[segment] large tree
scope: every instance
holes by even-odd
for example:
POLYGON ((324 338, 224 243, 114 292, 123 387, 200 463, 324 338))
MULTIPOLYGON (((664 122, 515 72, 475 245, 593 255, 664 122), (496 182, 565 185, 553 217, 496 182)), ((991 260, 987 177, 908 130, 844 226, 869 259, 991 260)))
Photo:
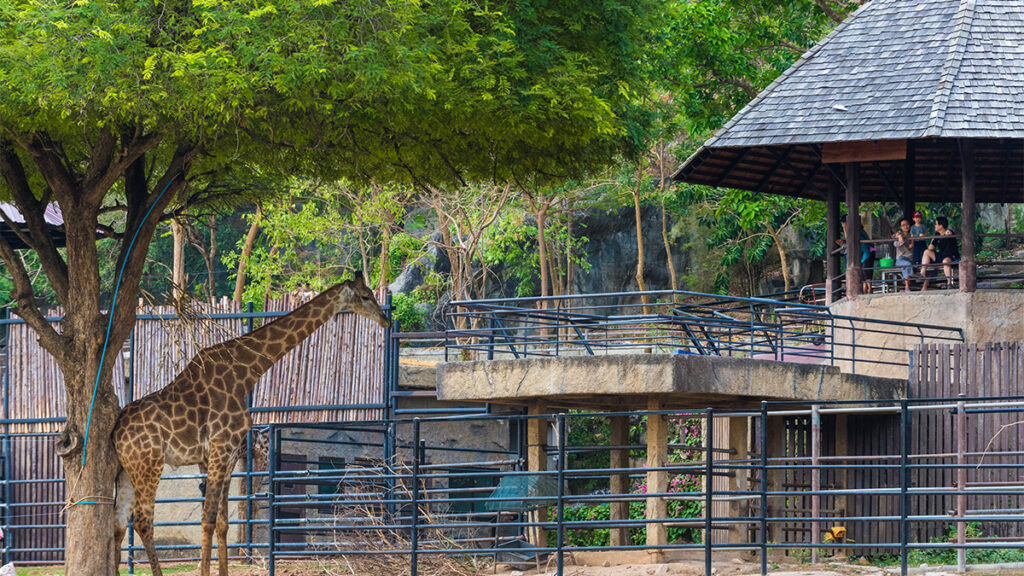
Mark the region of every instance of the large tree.
POLYGON ((39 2, 11 0, 0 4, 0 193, 14 202, 28 220, 26 236, 65 315, 57 326, 47 322, 36 307, 35 290, 19 253, 0 241, 0 256, 13 280, 16 311, 37 332, 41 345, 57 359, 66 383, 68 419, 61 441, 67 485, 66 575, 115 575, 118 543, 112 542, 112 486, 118 466, 109 437, 119 409, 111 381, 112 361, 135 322, 135 298, 150 241, 159 222, 190 205, 223 200, 223 187, 207 186, 228 172, 236 176, 252 171, 346 177, 354 182, 404 181, 423 188, 485 179, 498 182, 540 173, 556 179, 585 172, 635 142, 646 117, 637 94, 645 85, 635 68, 657 3, 647 0, 602 0, 560 4, 502 1, 479 4, 454 0, 421 3, 398 1, 271 0, 245 3, 196 0, 39 2), (43 221, 43 207, 54 200, 65 214, 66 249, 56 248, 43 221), (96 236, 118 243, 117 278, 101 277, 96 236), (102 300, 117 281, 116 302, 102 300))

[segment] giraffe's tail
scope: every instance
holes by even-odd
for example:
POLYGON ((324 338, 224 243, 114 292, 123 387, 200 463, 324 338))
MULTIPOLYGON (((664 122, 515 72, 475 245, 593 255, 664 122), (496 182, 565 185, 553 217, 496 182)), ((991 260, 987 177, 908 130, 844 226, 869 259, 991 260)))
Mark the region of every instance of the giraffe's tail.
MULTIPOLYGON (((125 469, 121 467, 116 480, 115 499, 115 510, 117 535, 123 538, 124 534, 127 529, 129 520, 133 510, 135 502, 135 496, 133 487, 129 477, 125 469)), ((120 544, 120 538, 117 543, 120 544)))

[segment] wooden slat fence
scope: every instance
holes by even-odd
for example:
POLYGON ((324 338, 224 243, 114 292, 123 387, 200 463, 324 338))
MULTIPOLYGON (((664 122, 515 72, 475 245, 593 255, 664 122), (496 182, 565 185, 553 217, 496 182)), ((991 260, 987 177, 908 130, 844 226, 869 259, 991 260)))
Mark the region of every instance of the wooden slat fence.
MULTIPOLYGON (((981 344, 967 343, 950 345, 928 344, 914 348, 908 394, 913 398, 955 398, 961 394, 967 397, 1004 397, 1024 396, 1024 342, 990 342, 981 344)), ((967 463, 1004 464, 1010 466, 1024 464, 1024 426, 1012 425, 1024 421, 1024 408, 1007 407, 1002 411, 967 413, 967 463)), ((914 424, 913 451, 919 454, 950 454, 956 452, 956 416, 946 411, 927 411, 919 414, 914 424)), ((979 487, 987 483, 1021 484, 1024 480, 1024 468, 1003 467, 981 468, 970 466, 967 476, 968 486, 979 487)), ((1021 497, 1013 495, 969 496, 968 508, 974 510, 1021 509, 1021 497)), ((933 485, 952 487, 955 481, 955 471, 951 469, 921 471, 911 477, 914 483, 928 482, 933 485)), ((1024 527, 1016 522, 984 522, 981 527, 986 536, 1015 537, 1024 536, 1024 527)), ((942 511, 955 509, 955 497, 938 495, 918 497, 914 503, 915 510, 928 509, 942 511)), ((920 530, 919 538, 935 537, 945 526, 925 532, 920 530)), ((952 459, 936 457, 923 461, 927 463, 951 463, 952 459)))
MULTIPOLYGON (((259 381, 253 394, 253 407, 287 407, 350 404, 381 404, 384 400, 383 365, 383 331, 378 325, 354 314, 347 313, 336 316, 283 358, 259 381)), ((141 307, 138 314, 158 317, 138 319, 134 333, 134 379, 130 387, 124 376, 127 356, 119 356, 112 367, 115 390, 122 404, 159 389, 171 381, 200 349, 243 334, 247 330, 244 318, 212 319, 211 314, 239 313, 243 311, 238 305, 224 301, 214 304, 194 304, 183 310, 170 307, 141 307)), ((10 419, 54 418, 66 414, 63 378, 53 358, 40 347, 31 329, 22 323, 11 326, 9 341, 10 419)), ((256 423, 350 421, 379 419, 383 417, 382 409, 313 410, 257 413, 254 419, 256 423)), ((61 424, 13 424, 10 432, 50 432, 60 430, 61 424)), ((266 302, 266 311, 288 311, 302 302, 291 297, 266 302)))

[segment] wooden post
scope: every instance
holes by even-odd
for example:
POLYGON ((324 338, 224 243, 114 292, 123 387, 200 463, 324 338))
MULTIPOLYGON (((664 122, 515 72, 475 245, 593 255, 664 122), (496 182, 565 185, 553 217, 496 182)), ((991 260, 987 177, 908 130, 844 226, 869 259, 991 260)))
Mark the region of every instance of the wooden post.
POLYGON ((840 183, 836 178, 829 178, 827 193, 826 238, 825 295, 825 304, 830 305, 834 300, 835 283, 839 276, 840 256, 834 251, 839 247, 837 243, 840 229, 839 222, 840 213, 839 209, 840 183))
POLYGON ((861 257, 860 236, 859 206, 860 190, 859 164, 851 162, 846 164, 846 203, 847 207, 846 246, 846 294, 848 299, 853 300, 861 293, 861 274, 860 261, 861 257))
MULTIPOLYGON (((629 416, 614 416, 609 418, 610 432, 610 443, 614 446, 625 446, 629 444, 629 416)), ((628 474, 612 474, 610 478, 610 490, 612 495, 621 495, 630 493, 628 484, 629 480, 628 474)), ((615 500, 610 503, 610 520, 614 523, 621 520, 628 520, 629 501, 615 500)), ((623 469, 628 468, 629 449, 612 449, 610 455, 610 466, 614 469, 623 469)), ((610 528, 610 546, 624 546, 630 544, 629 528, 610 528)))
POLYGON ((976 220, 975 185, 975 158, 973 141, 963 138, 960 142, 960 149, 962 168, 962 197, 961 256, 959 266, 959 283, 961 292, 975 292, 977 283, 976 240, 975 224, 976 220))
MULTIPOLYGON (((668 472, 663 470, 651 470, 667 466, 668 451, 667 446, 668 433, 666 417, 661 414, 647 416, 647 494, 668 492, 668 472)), ((667 518, 667 500, 661 496, 647 497, 646 506, 646 516, 648 520, 662 520, 667 518)), ((647 523, 646 528, 646 545, 651 546, 662 546, 667 544, 667 526, 663 523, 647 523)), ((660 399, 648 398, 648 411, 659 411, 663 409, 663 403, 660 399)))
MULTIPOLYGON (((749 416, 734 417, 729 418, 728 440, 729 458, 741 461, 747 460, 749 456, 749 416)), ((750 489, 749 483, 748 470, 740 469, 734 469, 733 474, 728 480, 728 491, 733 492, 746 491, 750 489)), ((730 525, 729 538, 730 543, 746 543, 750 541, 748 523, 730 525)), ((750 500, 732 500, 729 504, 729 515, 735 517, 750 517, 750 500)))
MULTIPOLYGON (((547 470, 547 453, 546 449, 547 439, 548 419, 532 418, 527 420, 527 464, 529 472, 542 472, 547 470)), ((530 544, 538 548, 547 548, 547 533, 541 526, 531 526, 527 531, 527 538, 530 544)), ((547 413, 547 407, 541 402, 535 402, 529 406, 528 411, 529 416, 543 415, 547 413)), ((529 513, 528 518, 531 523, 547 521, 546 509, 542 508, 529 513)))
POLYGON ((907 141, 906 157, 904 163, 904 180, 902 202, 902 208, 903 212, 902 217, 911 218, 915 210, 916 200, 916 186, 915 169, 916 147, 915 141, 911 139, 907 141))

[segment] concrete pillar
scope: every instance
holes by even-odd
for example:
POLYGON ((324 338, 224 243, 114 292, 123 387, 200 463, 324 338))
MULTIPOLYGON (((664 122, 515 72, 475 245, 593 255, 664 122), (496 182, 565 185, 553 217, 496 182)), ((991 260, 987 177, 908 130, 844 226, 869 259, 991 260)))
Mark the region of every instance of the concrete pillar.
MULTIPOLYGON (((609 418, 610 432, 610 443, 614 446, 625 446, 629 444, 629 416, 614 416, 609 418)), ((630 490, 628 474, 612 474, 610 478, 610 490, 613 495, 628 494, 630 490)), ((611 501, 610 506, 610 518, 612 522, 629 519, 629 501, 611 501)), ((620 469, 629 468, 629 449, 611 449, 610 454, 610 467, 620 469)), ((624 546, 630 544, 629 528, 610 528, 610 546, 624 546)))
MULTIPOLYGON (((547 470, 547 453, 546 449, 547 439, 548 419, 532 418, 527 421, 527 466, 529 472, 542 472, 547 470)), ((547 547, 547 534, 543 528, 537 526, 528 528, 526 532, 529 543, 536 547, 543 548, 547 547)), ((528 414, 531 416, 547 414, 547 406, 541 402, 535 402, 528 407, 528 414)), ((528 522, 547 522, 546 508, 542 508, 528 514, 528 522)))
MULTIPOLYGON (((749 417, 729 417, 728 442, 729 458, 735 460, 745 460, 749 458, 749 417)), ((745 491, 749 489, 749 470, 735 469, 731 471, 733 475, 728 480, 728 491, 745 491)), ((748 524, 736 524, 729 527, 729 543, 745 543, 749 541, 748 536, 748 524)), ((729 515, 733 517, 749 517, 749 500, 732 500, 729 504, 729 515)))
MULTIPOLYGON (((666 493, 668 488, 668 471, 655 471, 650 469, 667 466, 668 457, 667 441, 668 437, 667 422, 665 415, 647 415, 647 493, 666 493)), ((651 546, 661 546, 667 544, 667 525, 660 523, 647 523, 646 528, 646 545, 651 546)), ((646 516, 648 520, 655 519, 665 519, 667 515, 667 500, 663 497, 648 497, 646 504, 646 516)), ((648 411, 661 411, 664 405, 660 399, 648 398, 648 411)))

